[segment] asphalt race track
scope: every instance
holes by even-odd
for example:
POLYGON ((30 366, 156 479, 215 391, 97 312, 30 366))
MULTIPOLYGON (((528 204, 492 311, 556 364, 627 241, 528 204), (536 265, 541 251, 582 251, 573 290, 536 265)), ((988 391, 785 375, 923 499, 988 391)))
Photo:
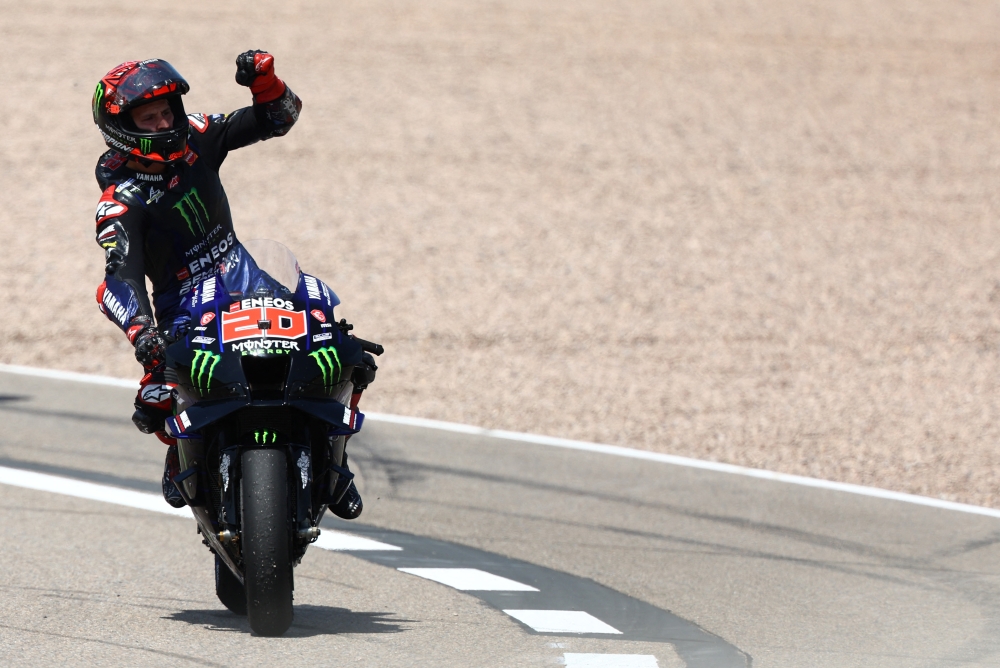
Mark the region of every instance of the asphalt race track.
POLYGON ((141 509, 158 490, 163 446, 137 433, 129 421, 132 392, 121 388, 0 373, 0 509, 0 664, 460 666, 867 666, 996 666, 1000 659, 1000 520, 833 491, 605 455, 370 421, 349 448, 367 506, 359 524, 325 520, 323 536, 296 571, 296 621, 283 639, 254 638, 244 620, 226 611, 213 595, 211 557, 194 532, 194 521, 170 514, 165 503, 141 509))

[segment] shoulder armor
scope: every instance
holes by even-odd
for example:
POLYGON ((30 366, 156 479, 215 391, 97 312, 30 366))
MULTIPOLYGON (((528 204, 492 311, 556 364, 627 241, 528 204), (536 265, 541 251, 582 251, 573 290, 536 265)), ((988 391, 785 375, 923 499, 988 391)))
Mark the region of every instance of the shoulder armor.
POLYGON ((124 166, 127 161, 127 157, 119 152, 110 149, 99 158, 95 171, 95 175, 100 188, 104 190, 111 184, 115 182, 116 173, 124 166))
POLYGON ((187 114, 187 116, 189 123, 197 132, 204 133, 208 128, 210 121, 210 117, 200 113, 187 114))
POLYGON ((226 114, 214 114, 208 115, 200 113, 194 113, 187 116, 190 126, 195 129, 198 133, 204 133, 212 123, 218 123, 223 122, 226 118, 226 114))
POLYGON ((98 226, 109 219, 120 216, 127 212, 130 207, 115 198, 116 185, 111 183, 104 191, 98 203, 95 216, 95 222, 98 226))

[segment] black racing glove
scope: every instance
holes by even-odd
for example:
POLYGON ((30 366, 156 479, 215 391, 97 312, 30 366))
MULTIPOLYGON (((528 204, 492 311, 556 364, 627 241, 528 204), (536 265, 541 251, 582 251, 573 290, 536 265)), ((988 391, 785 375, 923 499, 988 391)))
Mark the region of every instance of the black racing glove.
POLYGON ((237 70, 235 80, 239 85, 248 87, 252 85, 258 73, 256 69, 255 58, 257 54, 266 54, 266 52, 259 50, 249 50, 237 56, 236 61, 237 70))
POLYGON ((249 50, 239 55, 236 60, 237 70, 235 78, 238 84, 249 87, 254 96, 254 102, 258 104, 270 102, 280 97, 285 93, 285 84, 274 74, 274 59, 272 55, 264 51, 258 50, 249 50))
POLYGON ((352 375, 352 381, 355 387, 355 392, 359 392, 365 390, 375 380, 376 372, 378 368, 372 355, 363 352, 362 357, 362 363, 354 368, 352 375))
POLYGON ((139 332, 134 338, 135 356, 138 362, 147 370, 153 369, 164 364, 167 341, 161 332, 154 326, 148 325, 139 332))

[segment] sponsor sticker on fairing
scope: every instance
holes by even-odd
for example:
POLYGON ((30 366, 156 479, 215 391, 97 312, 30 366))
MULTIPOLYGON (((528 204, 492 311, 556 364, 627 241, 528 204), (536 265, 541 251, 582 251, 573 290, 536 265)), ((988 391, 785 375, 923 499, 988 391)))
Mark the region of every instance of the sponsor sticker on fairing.
POLYGON ((197 336, 192 339, 192 343, 209 345, 213 343, 216 339, 212 337, 201 336, 197 336))
POLYGON ((205 312, 202 316, 200 320, 201 330, 204 330, 205 326, 212 321, 215 317, 215 313, 211 312, 205 312))
POLYGON ((254 351, 277 352, 297 351, 300 350, 297 342, 284 340, 272 339, 252 339, 231 344, 231 352, 249 352, 254 351))
POLYGON ((312 340, 313 342, 317 342, 325 340, 329 340, 332 339, 332 332, 325 332, 319 334, 313 335, 312 340))
POLYGON ((309 312, 315 319, 321 323, 326 323, 326 317, 324 313, 319 309, 314 309, 309 312))

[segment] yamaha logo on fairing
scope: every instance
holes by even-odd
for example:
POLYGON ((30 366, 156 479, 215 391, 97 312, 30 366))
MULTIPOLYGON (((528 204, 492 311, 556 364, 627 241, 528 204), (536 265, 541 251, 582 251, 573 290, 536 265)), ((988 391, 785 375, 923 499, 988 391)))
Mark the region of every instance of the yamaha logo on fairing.
POLYGON ((321 300, 321 295, 317 279, 308 275, 303 276, 309 298, 315 300, 321 300))
POLYGON ((215 299, 216 289, 216 279, 213 277, 206 280, 202 285, 203 289, 201 303, 204 305, 209 303, 215 299))

